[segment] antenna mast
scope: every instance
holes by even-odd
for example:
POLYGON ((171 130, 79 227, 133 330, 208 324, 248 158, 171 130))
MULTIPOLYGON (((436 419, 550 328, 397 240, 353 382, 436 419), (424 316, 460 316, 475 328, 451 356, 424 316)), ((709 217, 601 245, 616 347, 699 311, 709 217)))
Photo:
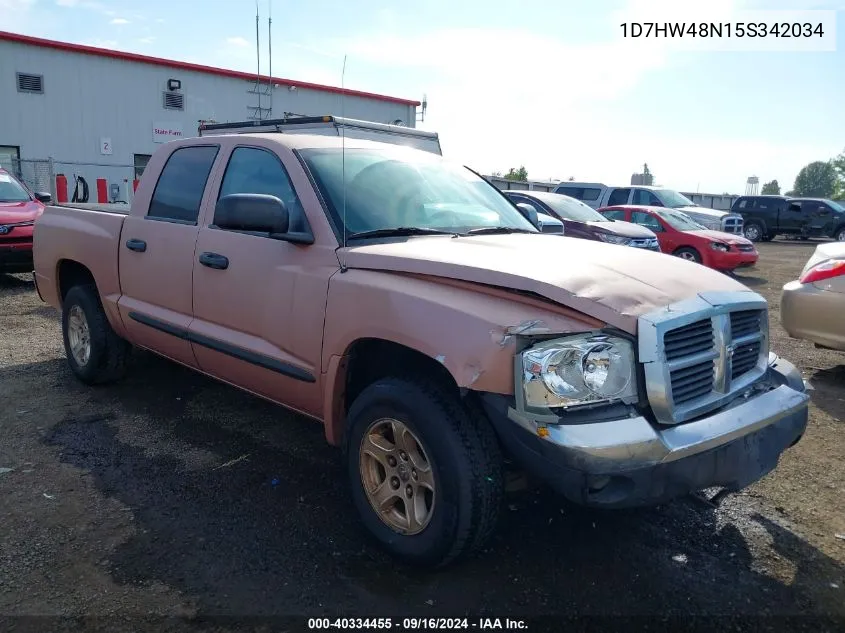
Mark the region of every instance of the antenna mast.
POLYGON ((260 72, 260 53, 259 30, 259 2, 256 0, 256 43, 257 65, 256 88, 258 95, 258 119, 261 120, 261 100, 260 83, 261 79, 260 72))
POLYGON ((269 108, 268 117, 272 112, 274 88, 274 83, 272 71, 272 0, 268 0, 268 43, 269 85, 269 108))

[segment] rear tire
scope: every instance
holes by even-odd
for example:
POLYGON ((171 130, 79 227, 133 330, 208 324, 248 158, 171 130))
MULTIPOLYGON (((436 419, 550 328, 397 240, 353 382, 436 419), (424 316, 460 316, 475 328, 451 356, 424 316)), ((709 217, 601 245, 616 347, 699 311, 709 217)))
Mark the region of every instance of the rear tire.
POLYGON ((702 262, 702 258, 699 252, 695 248, 689 247, 681 247, 672 254, 688 261, 692 261, 701 264, 702 262))
POLYGON ((841 242, 845 242, 845 226, 839 228, 835 235, 835 240, 841 242))
POLYGON ((406 563, 428 567, 441 567, 481 549, 489 539, 496 526, 503 494, 503 462, 495 433, 488 422, 461 404, 456 395, 428 379, 388 377, 371 384, 354 400, 349 413, 345 449, 353 502, 364 525, 379 544, 392 555, 406 563))
POLYGON ((753 242, 758 242, 764 239, 765 232, 763 227, 758 221, 751 221, 745 224, 743 231, 745 238, 753 242))
POLYGON ((64 346, 70 368, 78 379, 87 384, 101 384, 115 381, 123 377, 131 348, 130 344, 116 334, 112 328, 103 309, 96 285, 73 286, 64 298, 62 308, 62 325, 64 346))

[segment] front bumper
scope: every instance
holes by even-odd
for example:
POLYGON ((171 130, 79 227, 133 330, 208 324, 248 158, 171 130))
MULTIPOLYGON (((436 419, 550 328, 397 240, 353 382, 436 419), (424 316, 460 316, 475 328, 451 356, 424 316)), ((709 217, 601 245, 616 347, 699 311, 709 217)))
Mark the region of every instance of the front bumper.
POLYGON ((730 270, 753 267, 758 261, 759 255, 756 251, 752 252, 720 252, 714 251, 711 255, 711 267, 718 270, 730 270))
POLYGON ((28 272, 33 270, 33 257, 32 242, 6 242, 0 241, 0 269, 24 272, 28 272))
POLYGON ((810 341, 822 346, 845 351, 845 325, 842 315, 845 310, 845 294, 824 290, 811 283, 803 284, 797 280, 785 285, 782 290, 780 319, 783 327, 791 337, 810 341))
POLYGON ((560 424, 547 424, 519 414, 505 396, 487 394, 482 400, 504 446, 525 469, 544 480, 570 500, 583 505, 616 508, 651 505, 714 486, 737 491, 760 479, 775 467, 782 453, 801 438, 807 425, 809 400, 801 374, 789 363, 772 355, 765 384, 758 393, 746 399, 741 397, 729 406, 711 415, 686 423, 670 426, 660 426, 641 416, 605 421, 570 424, 563 417, 560 424))

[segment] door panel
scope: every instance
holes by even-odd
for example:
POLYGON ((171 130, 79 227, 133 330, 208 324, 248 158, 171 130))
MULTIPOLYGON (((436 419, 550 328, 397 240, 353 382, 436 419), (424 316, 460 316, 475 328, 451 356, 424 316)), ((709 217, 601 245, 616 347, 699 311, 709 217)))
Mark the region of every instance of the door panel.
MULTIPOLYGON (((199 232, 194 260, 193 285, 193 320, 189 328, 194 353, 201 369, 221 379, 319 418, 322 412, 320 380, 323 325, 329 278, 339 267, 333 244, 298 245, 260 235, 217 228, 211 212, 199 232), (203 265, 199 260, 205 253, 207 261, 228 260, 225 268, 203 265)), ((216 198, 235 193, 257 193, 274 195, 284 202, 290 214, 290 230, 311 230, 285 167, 301 170, 292 154, 284 164, 276 153, 266 148, 240 146, 232 151, 216 198)))
MULTIPOLYGON (((131 341, 186 364, 196 367, 196 360, 186 337, 192 316, 192 280, 195 246, 198 233, 197 218, 207 182, 218 151, 217 145, 196 147, 176 148, 167 161, 153 192, 141 192, 134 204, 147 206, 148 212, 145 216, 129 216, 124 220, 119 247, 119 271, 122 295, 117 305, 131 341), (148 201, 143 198, 145 194, 150 197, 148 201)), ((156 171, 161 165, 150 165, 156 171)))
POLYGON ((801 201, 797 202, 788 202, 780 215, 780 230, 786 233, 800 233, 804 223, 805 215, 802 209, 801 201))

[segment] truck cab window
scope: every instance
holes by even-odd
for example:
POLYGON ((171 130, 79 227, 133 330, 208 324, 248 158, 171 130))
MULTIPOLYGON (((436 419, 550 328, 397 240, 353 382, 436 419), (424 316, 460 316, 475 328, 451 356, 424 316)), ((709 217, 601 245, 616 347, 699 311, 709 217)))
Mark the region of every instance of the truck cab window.
POLYGON ((197 222, 201 202, 209 175, 219 149, 218 146, 195 146, 177 149, 171 155, 163 169, 155 188, 147 215, 149 218, 193 224, 197 222))
POLYGON ((290 214, 292 230, 303 230, 293 226, 304 218, 304 214, 287 172, 278 157, 268 150, 250 147, 238 147, 233 152, 229 160, 218 197, 242 193, 271 195, 277 197, 284 203, 290 214))

